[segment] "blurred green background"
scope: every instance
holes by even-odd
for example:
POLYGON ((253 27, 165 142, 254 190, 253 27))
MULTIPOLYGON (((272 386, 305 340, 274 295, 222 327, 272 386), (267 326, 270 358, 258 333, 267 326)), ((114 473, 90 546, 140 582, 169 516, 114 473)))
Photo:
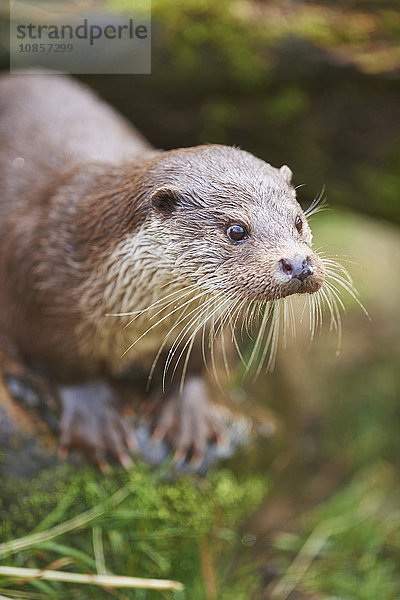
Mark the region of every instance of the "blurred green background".
MULTIPOLYGON (((176 578, 186 583, 186 599, 259 599, 394 600, 400 598, 400 396, 399 391, 400 299, 400 8, 398 0, 287 1, 238 0, 152 0, 153 47, 151 76, 84 76, 80 77, 132 121, 155 146, 166 149, 209 142, 238 145, 276 166, 287 164, 293 169, 295 185, 306 184, 299 191, 299 199, 306 208, 324 185, 330 208, 311 219, 316 245, 349 258, 348 268, 371 317, 370 322, 351 298, 346 298, 341 353, 336 357, 336 339, 326 326, 310 347, 307 332, 300 330, 296 344, 280 350, 275 371, 245 386, 234 379, 226 389, 243 410, 256 412, 265 407, 275 427, 275 435, 245 450, 205 478, 185 477, 174 483, 141 466, 129 476, 118 472, 105 478, 88 470, 78 475, 69 466, 46 471, 32 483, 5 480, 0 504, 3 540, 29 533, 50 512, 42 530, 100 503, 123 484, 134 490, 118 511, 107 506, 103 515, 82 530, 7 557, 7 564, 44 566, 61 557, 70 557, 72 570, 95 570, 99 563, 99 529, 107 567, 119 574, 176 578)), ((106 598, 110 591, 44 583, 20 586, 2 578, 0 592, 13 598, 106 598)), ((113 594, 119 598, 172 598, 169 594, 126 591, 113 594)), ((108 0, 113 9, 128 4, 120 0, 108 0)), ((0 55, 6 69, 7 54, 5 45, 0 55)))

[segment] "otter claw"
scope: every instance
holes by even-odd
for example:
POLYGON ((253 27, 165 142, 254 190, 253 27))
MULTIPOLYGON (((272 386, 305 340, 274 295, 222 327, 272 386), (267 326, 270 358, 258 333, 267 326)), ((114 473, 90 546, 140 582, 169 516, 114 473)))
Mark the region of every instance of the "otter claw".
MULTIPOLYGON (((135 436, 131 433, 129 433, 125 438, 125 442, 129 451, 133 453, 137 453, 139 452, 139 448, 138 443, 135 436)), ((130 460, 133 462, 131 458, 130 460)))
POLYGON ((229 438, 225 432, 223 431, 219 431, 215 433, 215 442, 218 447, 222 447, 226 446, 229 442, 229 438))
POLYGON ((124 468, 128 470, 132 468, 134 464, 134 462, 131 457, 127 454, 122 454, 117 457, 119 462, 124 468))
POLYGON ((69 452, 67 447, 63 446, 59 446, 58 450, 57 451, 57 457, 61 460, 66 460, 68 456, 69 452))
POLYGON ((204 453, 194 453, 189 463, 191 469, 196 470, 201 466, 204 460, 204 453))
POLYGON ((187 451, 183 449, 176 449, 173 455, 173 461, 179 464, 184 462, 187 456, 187 451))
POLYGON ((151 436, 151 440, 155 443, 159 443, 160 442, 164 439, 167 433, 167 432, 166 428, 162 427, 156 427, 153 432, 151 436))
POLYGON ((203 461, 210 443, 215 440, 219 444, 226 443, 226 438, 222 431, 222 427, 207 399, 207 390, 204 380, 198 377, 190 377, 185 384, 181 396, 172 396, 153 403, 148 411, 153 419, 153 429, 151 440, 155 443, 165 440, 174 450, 173 458, 176 463, 181 463, 191 456, 190 465, 194 468, 199 466, 203 461))
POLYGON ((114 395, 113 391, 107 384, 100 382, 91 382, 86 384, 64 387, 60 390, 63 409, 61 421, 61 435, 58 453, 61 458, 67 458, 70 448, 77 448, 81 449, 90 461, 97 465, 101 471, 106 471, 109 467, 105 457, 114 457, 125 469, 132 468, 133 462, 127 450, 137 450, 137 444, 134 434, 129 429, 118 408, 118 402, 114 395))
POLYGON ((106 473, 110 471, 110 466, 108 462, 104 460, 98 460, 96 461, 95 461, 97 466, 102 473, 106 473))

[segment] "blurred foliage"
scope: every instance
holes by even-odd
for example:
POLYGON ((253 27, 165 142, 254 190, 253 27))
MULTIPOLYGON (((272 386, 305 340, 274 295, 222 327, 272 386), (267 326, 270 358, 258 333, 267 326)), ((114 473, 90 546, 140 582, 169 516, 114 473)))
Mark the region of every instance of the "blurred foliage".
POLYGON ((398 569, 400 558, 400 515, 398 501, 400 489, 395 469, 389 464, 376 462, 359 472, 344 489, 302 518, 308 537, 283 534, 277 535, 273 542, 281 561, 281 567, 285 574, 272 597, 283 598, 295 587, 309 593, 324 592, 326 597, 344 600, 394 600, 400 596, 400 575, 398 569))
MULTIPOLYGON (((398 101, 400 78, 400 14, 395 0, 330 2, 233 0, 180 0, 172 4, 164 0, 152 0, 153 57, 152 76, 115 78, 111 87, 105 78, 91 76, 84 78, 127 115, 157 147, 170 148, 209 142, 239 145, 277 166, 288 162, 295 174, 295 184, 307 183, 306 194, 309 200, 325 184, 333 203, 350 206, 372 214, 400 222, 400 105, 398 101)), ((126 6, 122 0, 108 0, 111 8, 126 6)))

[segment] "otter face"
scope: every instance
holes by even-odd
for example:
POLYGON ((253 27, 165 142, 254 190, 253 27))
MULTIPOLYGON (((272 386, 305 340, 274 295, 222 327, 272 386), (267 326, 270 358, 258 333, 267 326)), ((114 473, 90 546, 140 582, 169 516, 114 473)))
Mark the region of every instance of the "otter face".
POLYGON ((165 153, 166 181, 152 193, 152 201, 156 219, 161 221, 169 242, 164 248, 176 269, 208 292, 226 293, 238 298, 262 301, 274 300, 293 294, 315 293, 324 282, 324 265, 312 248, 312 235, 305 215, 297 201, 291 182, 292 173, 287 166, 277 169, 246 152, 222 146, 207 146, 165 153), (178 167, 184 163, 185 169, 178 167))

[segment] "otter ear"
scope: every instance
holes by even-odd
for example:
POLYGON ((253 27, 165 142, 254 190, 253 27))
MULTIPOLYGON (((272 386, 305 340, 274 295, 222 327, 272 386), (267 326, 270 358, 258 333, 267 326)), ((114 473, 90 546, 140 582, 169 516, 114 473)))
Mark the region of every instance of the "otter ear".
POLYGON ((166 216, 170 215, 178 204, 181 199, 181 195, 178 189, 171 187, 162 187, 155 190, 151 196, 151 201, 154 208, 159 212, 166 216))
POLYGON ((279 170, 281 175, 284 179, 290 186, 291 183, 293 174, 291 170, 287 165, 283 165, 279 170))

